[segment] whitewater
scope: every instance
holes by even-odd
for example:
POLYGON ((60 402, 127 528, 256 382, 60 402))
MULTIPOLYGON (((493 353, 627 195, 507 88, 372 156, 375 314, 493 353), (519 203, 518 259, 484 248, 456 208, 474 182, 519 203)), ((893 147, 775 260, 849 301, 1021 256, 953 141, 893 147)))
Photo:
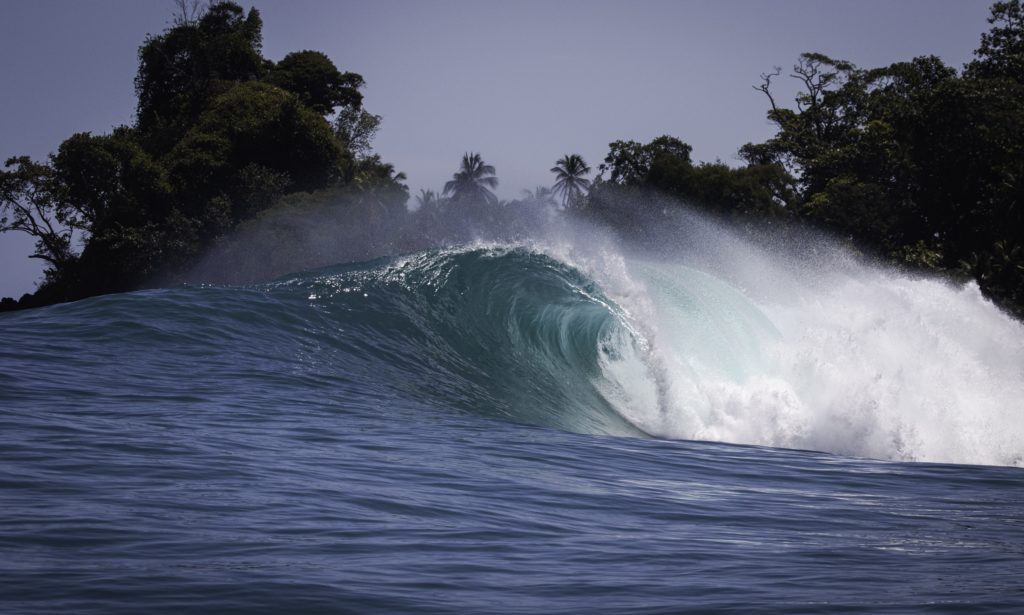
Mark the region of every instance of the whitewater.
POLYGON ((626 311, 627 326, 634 331, 632 361, 605 361, 606 371, 614 378, 620 412, 646 432, 660 437, 707 440, 815 450, 883 459, 1024 466, 1024 327, 984 299, 974 283, 956 286, 942 280, 887 271, 861 263, 842 251, 821 257, 817 263, 795 263, 764 252, 751 254, 749 247, 730 263, 725 277, 680 264, 639 259, 597 265, 626 311))
POLYGON ((246 284, 191 283, 0 315, 0 573, 0 604, 5 612, 605 612, 930 612, 1020 613, 1024 596, 1018 570, 1024 555, 1024 326, 993 307, 975 287, 881 268, 828 241, 754 243, 706 221, 679 246, 624 241, 593 229, 559 228, 542 239, 472 241, 359 262, 329 265, 246 284))

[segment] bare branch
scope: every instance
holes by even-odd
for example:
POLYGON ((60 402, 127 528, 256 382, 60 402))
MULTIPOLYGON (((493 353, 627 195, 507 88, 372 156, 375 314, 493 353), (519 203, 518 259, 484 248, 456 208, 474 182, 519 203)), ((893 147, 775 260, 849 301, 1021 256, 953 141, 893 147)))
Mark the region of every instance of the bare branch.
POLYGON ((183 26, 195 25, 209 7, 209 3, 202 0, 173 0, 175 7, 172 24, 176 26, 183 26))
POLYGON ((762 92, 768 97, 773 112, 778 110, 773 96, 770 91, 771 79, 780 75, 781 73, 781 67, 775 66, 771 73, 762 73, 760 76, 762 80, 762 84, 758 86, 751 86, 762 92))
POLYGON ((791 76, 802 82, 807 91, 806 95, 796 98, 799 112, 805 111, 804 104, 808 104, 808 108, 817 108, 822 91, 825 86, 825 80, 820 73, 820 61, 803 54, 795 65, 791 76))

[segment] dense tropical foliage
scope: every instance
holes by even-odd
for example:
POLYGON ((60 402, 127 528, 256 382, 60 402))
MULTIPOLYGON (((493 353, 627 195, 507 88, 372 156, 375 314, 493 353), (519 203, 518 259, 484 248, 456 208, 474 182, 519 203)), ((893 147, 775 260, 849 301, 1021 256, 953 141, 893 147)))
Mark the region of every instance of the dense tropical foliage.
POLYGON ((297 218, 317 219, 316 230, 351 244, 350 257, 380 255, 364 247, 372 240, 386 250, 463 240, 495 227, 513 235, 529 232, 525 220, 543 223, 555 214, 601 219, 629 233, 681 204, 749 228, 814 227, 835 234, 852 246, 901 266, 975 279, 989 297, 1019 315, 1024 314, 1024 23, 1021 0, 996 1, 974 59, 960 71, 931 55, 868 70, 818 53, 802 54, 788 74, 800 88, 790 106, 775 97, 781 68, 765 73, 755 89, 764 96, 777 133, 764 143, 749 143, 740 148, 741 166, 693 161, 690 145, 668 134, 643 143, 626 139, 612 142, 595 178, 580 154, 566 154, 555 162, 553 186, 540 186, 509 202, 498 200, 496 170, 478 153, 467 153, 443 190, 422 190, 408 209, 404 175, 372 153, 371 144, 382 120, 362 107, 363 78, 338 69, 325 54, 308 50, 291 53, 276 63, 261 56, 262 24, 259 13, 226 0, 178 19, 166 32, 146 40, 139 52, 137 121, 105 135, 74 134, 45 162, 13 157, 0 172, 0 231, 25 231, 37 240, 34 256, 46 262, 45 279, 37 293, 22 298, 21 308, 173 280, 205 255, 245 250, 229 231, 286 246, 273 252, 281 270, 315 261, 295 260, 312 231, 297 218), (360 221, 358 225, 328 224, 327 219, 360 221))
POLYGON ((136 121, 103 136, 80 132, 66 140, 46 163, 15 157, 0 172, 0 229, 26 232, 37 239, 34 257, 46 262, 45 279, 35 295, 22 298, 22 307, 129 289, 175 277, 231 229, 278 203, 284 195, 320 190, 356 193, 386 209, 403 209, 407 194, 400 174, 369 152, 369 143, 381 119, 361 109, 363 77, 338 70, 326 55, 313 51, 292 52, 276 63, 261 56, 262 24, 259 12, 226 0, 181 16, 165 33, 149 37, 139 50, 139 68, 135 83, 138 100, 136 121))
POLYGON ((768 142, 744 145, 739 152, 747 164, 735 169, 720 163, 693 164, 689 146, 672 137, 661 137, 646 144, 629 141, 613 142, 589 197, 590 212, 628 227, 631 212, 622 212, 624 201, 634 207, 663 194, 725 217, 747 220, 779 217, 831 231, 867 253, 882 256, 898 266, 943 272, 958 278, 974 278, 989 297, 1019 315, 1024 314, 1024 136, 1024 12, 1020 0, 1010 0, 992 5, 989 32, 985 33, 973 60, 961 72, 931 55, 868 70, 818 53, 803 53, 789 74, 801 86, 791 108, 775 99, 773 80, 781 75, 781 68, 762 76, 761 90, 769 103, 768 117, 779 129, 768 142))

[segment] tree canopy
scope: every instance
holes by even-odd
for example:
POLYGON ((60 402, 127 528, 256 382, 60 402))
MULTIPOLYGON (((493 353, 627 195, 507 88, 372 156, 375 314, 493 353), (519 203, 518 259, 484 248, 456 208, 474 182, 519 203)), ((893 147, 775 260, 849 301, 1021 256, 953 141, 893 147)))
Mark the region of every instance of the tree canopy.
POLYGON ((555 194, 561 196, 563 207, 569 207, 580 203, 585 191, 590 185, 590 181, 585 176, 590 173, 591 169, 580 155, 576 154, 562 156, 550 170, 557 177, 552 189, 555 194))
POLYGON ((139 70, 134 83, 138 100, 136 127, 147 137, 148 143, 162 152, 169 148, 200 115, 211 98, 226 91, 232 83, 259 79, 265 74, 267 63, 261 55, 262 39, 262 20, 258 11, 252 8, 247 14, 237 3, 226 1, 211 4, 197 21, 182 21, 162 34, 149 37, 139 50, 139 70))
POLYGON ((341 73, 326 55, 321 52, 308 50, 288 54, 269 71, 267 82, 297 95, 302 103, 322 115, 329 115, 338 107, 360 109, 362 102, 362 95, 359 90, 364 84, 363 77, 354 73, 341 73))
POLYGON ((993 27, 981 36, 981 43, 975 53, 976 59, 967 65, 966 76, 976 79, 1008 79, 1024 84, 1024 8, 1020 0, 997 1, 992 7, 988 23, 993 27))
POLYGON ((182 4, 182 12, 164 33, 147 38, 139 50, 139 67, 135 83, 138 100, 136 122, 105 135, 74 134, 44 163, 23 157, 11 159, 0 173, 0 231, 22 231, 37 239, 34 257, 46 261, 45 280, 37 293, 22 300, 28 306, 135 288, 184 269, 213 242, 241 222, 274 205, 286 194, 318 190, 362 192, 392 215, 408 196, 403 176, 370 152, 370 142, 381 119, 362 110, 362 76, 340 71, 326 55, 315 51, 295 51, 276 64, 262 56, 262 21, 256 9, 245 10, 233 1, 220 1, 207 6, 182 4), (347 119, 356 118, 348 133, 338 129, 347 119), (337 113, 338 125, 332 125, 327 116, 337 113))
POLYGON ((452 179, 445 184, 443 193, 456 203, 477 203, 489 205, 497 204, 498 200, 493 191, 498 185, 495 168, 491 165, 486 164, 479 153, 467 153, 463 157, 458 171, 454 174, 452 179))
POLYGON ((778 129, 767 142, 746 144, 739 153, 747 165, 734 168, 718 162, 693 164, 689 146, 674 137, 661 137, 645 144, 633 141, 613 141, 588 200, 596 213, 614 206, 623 190, 629 191, 632 203, 645 203, 655 194, 671 196, 716 215, 747 218, 783 217, 830 231, 866 252, 880 256, 899 266, 973 277, 986 295, 1020 315, 1024 312, 1024 210, 1019 205, 1024 189, 1024 11, 1019 0, 994 3, 988 32, 983 34, 975 58, 961 72, 931 55, 869 70, 819 53, 802 53, 788 74, 800 88, 789 106, 774 95, 781 68, 763 74, 761 83, 753 87, 767 96, 767 117, 778 129))

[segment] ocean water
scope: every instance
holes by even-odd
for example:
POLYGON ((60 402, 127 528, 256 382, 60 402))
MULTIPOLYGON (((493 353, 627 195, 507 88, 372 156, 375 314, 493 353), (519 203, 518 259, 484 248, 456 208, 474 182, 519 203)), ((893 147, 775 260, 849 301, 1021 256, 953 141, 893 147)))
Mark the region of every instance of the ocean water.
POLYGON ((0 316, 0 612, 641 613, 1022 613, 1024 607, 1024 328, 987 303, 977 291, 836 260, 818 267, 739 250, 716 263, 547 246, 471 245, 309 271, 249 286, 198 285, 114 295, 0 316))

